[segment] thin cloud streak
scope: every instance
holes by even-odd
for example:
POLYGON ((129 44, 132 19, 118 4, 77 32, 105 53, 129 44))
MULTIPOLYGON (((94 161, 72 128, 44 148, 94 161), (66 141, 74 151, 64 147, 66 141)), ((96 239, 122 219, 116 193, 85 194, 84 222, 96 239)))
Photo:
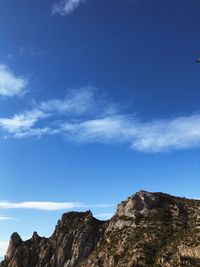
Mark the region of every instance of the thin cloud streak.
POLYGON ((31 201, 27 202, 0 202, 0 209, 30 209, 47 211, 66 210, 72 209, 83 208, 104 208, 114 206, 111 204, 99 204, 87 205, 83 203, 73 202, 44 202, 31 201))
POLYGON ((65 16, 71 13, 77 8, 78 8, 79 5, 87 1, 85 0, 60 0, 62 1, 58 1, 58 3, 55 3, 52 8, 52 12, 53 14, 57 14, 61 16, 65 16))
POLYGON ((27 85, 28 83, 27 79, 22 78, 13 73, 5 64, 0 64, 0 96, 9 97, 18 96, 22 96, 25 94, 27 85))
POLYGON ((68 209, 79 208, 84 204, 72 202, 38 202, 32 201, 30 202, 21 202, 17 203, 11 202, 0 202, 0 209, 31 209, 42 210, 51 211, 68 209))
POLYGON ((17 218, 10 217, 6 216, 0 216, 0 221, 5 221, 9 220, 14 221, 12 220, 17 220, 17 218))

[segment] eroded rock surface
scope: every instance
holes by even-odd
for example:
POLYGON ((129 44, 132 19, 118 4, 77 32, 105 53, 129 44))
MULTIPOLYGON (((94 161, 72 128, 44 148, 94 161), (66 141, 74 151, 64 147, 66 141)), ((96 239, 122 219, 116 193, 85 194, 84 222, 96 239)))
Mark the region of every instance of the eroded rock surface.
POLYGON ((50 238, 41 237, 35 232, 30 240, 23 241, 17 233, 13 234, 4 260, 0 265, 0 267, 143 267, 200 267, 200 201, 175 197, 161 193, 152 193, 140 191, 119 204, 115 215, 108 221, 100 221, 94 218, 90 211, 84 212, 73 212, 65 213, 59 221, 54 232, 50 238))

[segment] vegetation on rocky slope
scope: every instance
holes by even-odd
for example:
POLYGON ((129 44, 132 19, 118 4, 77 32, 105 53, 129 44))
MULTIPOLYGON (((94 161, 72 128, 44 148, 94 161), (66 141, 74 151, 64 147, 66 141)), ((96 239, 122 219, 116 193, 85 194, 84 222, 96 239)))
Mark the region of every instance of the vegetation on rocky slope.
POLYGON ((54 232, 50 238, 39 237, 36 232, 31 239, 24 242, 17 233, 13 233, 5 259, 0 265, 0 267, 143 267, 195 267, 200 266, 200 201, 183 198, 174 197, 163 193, 152 193, 140 191, 119 204, 115 215, 108 221, 100 221, 94 218, 90 211, 84 212, 71 212, 64 214, 58 223, 54 232))

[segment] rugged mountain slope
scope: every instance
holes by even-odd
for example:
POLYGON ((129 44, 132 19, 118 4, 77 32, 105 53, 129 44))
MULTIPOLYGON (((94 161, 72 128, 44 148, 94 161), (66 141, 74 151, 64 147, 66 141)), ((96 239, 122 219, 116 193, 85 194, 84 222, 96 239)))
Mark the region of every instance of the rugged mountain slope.
POLYGON ((98 220, 93 217, 90 211, 78 213, 79 212, 71 212, 64 214, 59 221, 53 234, 50 238, 39 237, 35 232, 31 239, 23 242, 17 232, 12 235, 5 259, 0 265, 0 267, 143 267, 179 267, 195 267, 200 266, 200 201, 175 197, 161 193, 152 193, 140 191, 118 205, 116 213, 111 220, 104 222, 98 220))

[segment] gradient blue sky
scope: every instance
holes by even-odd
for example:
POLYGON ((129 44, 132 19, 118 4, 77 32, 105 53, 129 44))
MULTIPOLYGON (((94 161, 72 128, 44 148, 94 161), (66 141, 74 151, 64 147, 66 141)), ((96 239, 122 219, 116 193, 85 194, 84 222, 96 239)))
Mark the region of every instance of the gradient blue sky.
POLYGON ((154 0, 150 1, 146 0, 42 0, 0 0, 0 255, 4 254, 10 234, 17 230, 23 238, 28 238, 35 229, 42 235, 48 235, 53 231, 56 221, 64 211, 91 209, 95 216, 105 219, 111 216, 117 203, 138 190, 159 191, 187 197, 200 198, 200 150, 200 66, 194 60, 200 56, 199 12, 200 8, 200 0, 154 0))

